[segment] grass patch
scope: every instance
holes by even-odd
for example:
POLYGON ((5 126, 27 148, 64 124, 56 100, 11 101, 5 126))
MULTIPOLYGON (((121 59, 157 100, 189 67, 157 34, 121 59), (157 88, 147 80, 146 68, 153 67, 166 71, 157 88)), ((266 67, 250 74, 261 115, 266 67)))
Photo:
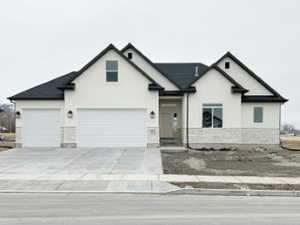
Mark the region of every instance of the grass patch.
POLYGON ((282 136, 281 139, 282 145, 285 147, 298 150, 300 151, 300 136, 282 136))
POLYGON ((15 133, 0 133, 0 136, 3 136, 4 137, 4 141, 9 142, 14 142, 15 140, 15 135, 16 137, 15 133))

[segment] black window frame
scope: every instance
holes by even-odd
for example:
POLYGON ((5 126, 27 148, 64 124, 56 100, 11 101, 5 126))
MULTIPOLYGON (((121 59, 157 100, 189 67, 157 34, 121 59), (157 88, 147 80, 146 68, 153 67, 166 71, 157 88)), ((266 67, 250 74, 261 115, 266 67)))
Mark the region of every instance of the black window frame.
POLYGON ((117 82, 119 81, 118 74, 118 61, 116 60, 107 60, 106 63, 106 82, 117 82), (113 66, 108 64, 110 63, 115 63, 116 67, 117 68, 110 68, 113 66))
POLYGON ((227 61, 225 63, 225 69, 230 69, 230 63, 231 62, 227 61))
POLYGON ((203 104, 202 109, 202 128, 223 128, 223 104, 203 104), (221 112, 221 116, 214 116, 219 112, 217 111, 221 112), (209 114, 210 112, 210 116, 209 114), (220 120, 217 120, 218 119, 220 120))
POLYGON ((128 59, 132 59, 133 57, 133 56, 132 52, 128 52, 127 57, 128 55, 128 59))

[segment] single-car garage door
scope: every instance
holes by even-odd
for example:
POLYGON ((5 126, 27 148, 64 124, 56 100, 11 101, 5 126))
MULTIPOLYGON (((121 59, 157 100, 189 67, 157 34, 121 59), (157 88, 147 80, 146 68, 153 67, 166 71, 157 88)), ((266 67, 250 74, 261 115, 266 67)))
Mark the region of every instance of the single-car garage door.
POLYGON ((60 147, 60 110, 52 109, 23 109, 23 143, 24 147, 60 147))
POLYGON ((79 109, 78 112, 78 146, 81 147, 145 147, 147 143, 146 138, 146 110, 138 109, 127 109, 129 110, 119 109, 121 110, 115 109, 104 110, 96 109, 79 109))

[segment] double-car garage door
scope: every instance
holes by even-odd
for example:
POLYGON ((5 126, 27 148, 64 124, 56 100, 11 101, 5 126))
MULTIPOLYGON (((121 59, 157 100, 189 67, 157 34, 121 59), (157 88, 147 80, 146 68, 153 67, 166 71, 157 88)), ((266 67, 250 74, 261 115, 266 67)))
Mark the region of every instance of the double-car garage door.
MULTIPOLYGON (((76 131, 77 135, 77 147, 145 147, 147 143, 146 118, 146 110, 140 109, 102 109, 79 109, 77 112, 77 127, 76 131)), ((61 118, 59 110, 38 110, 24 110, 23 141, 25 147, 58 147, 62 141, 60 137, 62 124, 60 118, 61 118)))

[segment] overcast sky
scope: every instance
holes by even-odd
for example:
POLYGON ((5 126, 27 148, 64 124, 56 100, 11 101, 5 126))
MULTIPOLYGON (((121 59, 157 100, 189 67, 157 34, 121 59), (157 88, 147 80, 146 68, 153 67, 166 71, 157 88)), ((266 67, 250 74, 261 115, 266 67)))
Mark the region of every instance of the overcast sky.
POLYGON ((209 65, 215 61, 227 51, 231 52, 286 98, 290 99, 282 108, 282 121, 294 123, 300 128, 300 1, 294 0, 210 0, 204 1, 178 0, 130 0, 124 1, 78 0, 42 0, 7 0, 1 2, 0 15, 0 102, 8 103, 7 97, 58 76, 80 68, 110 43, 114 44, 121 49, 127 42, 131 42, 154 62, 201 62, 209 65))

